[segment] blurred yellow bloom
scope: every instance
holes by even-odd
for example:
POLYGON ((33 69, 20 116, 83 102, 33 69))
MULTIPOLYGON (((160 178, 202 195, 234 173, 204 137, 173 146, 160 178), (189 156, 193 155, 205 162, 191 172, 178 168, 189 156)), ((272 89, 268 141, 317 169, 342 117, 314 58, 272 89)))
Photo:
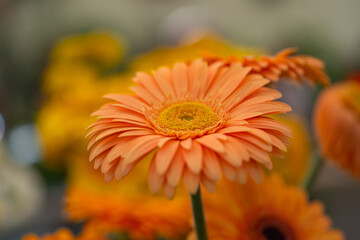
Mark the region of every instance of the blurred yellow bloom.
POLYGON ((59 62, 50 64, 48 68, 44 71, 42 88, 44 93, 49 97, 55 94, 60 95, 67 91, 70 91, 75 88, 80 88, 84 85, 90 85, 98 80, 99 70, 87 64, 80 62, 73 63, 68 61, 63 62, 59 62))
POLYGON ((161 66, 166 65, 170 65, 176 62, 181 62, 188 61, 203 57, 219 57, 226 58, 234 56, 237 57, 241 57, 248 55, 259 56, 265 52, 261 49, 251 48, 243 48, 232 44, 218 37, 212 36, 208 36, 200 39, 192 43, 186 44, 181 45, 173 47, 160 47, 148 53, 139 56, 131 63, 129 67, 131 71, 137 71, 140 69, 141 71, 148 72, 161 66))
POLYGON ((309 135, 307 130, 305 124, 300 117, 295 114, 288 114, 283 116, 277 115, 273 115, 272 118, 283 123, 289 127, 292 131, 292 139, 289 140, 290 144, 287 148, 287 152, 284 153, 284 158, 276 156, 272 156, 273 164, 273 170, 279 173, 284 178, 287 183, 295 185, 299 185, 302 181, 305 176, 307 170, 311 155, 312 149, 309 135))
POLYGON ((64 38, 60 40, 53 50, 51 56, 51 61, 55 62, 59 61, 64 62, 69 62, 76 61, 92 63, 98 64, 105 67, 113 66, 119 63, 122 58, 124 54, 124 41, 120 37, 106 31, 97 30, 84 34, 76 35, 64 38))
POLYGON ((62 39, 54 48, 52 52, 49 67, 44 71, 43 80, 43 90, 46 95, 46 100, 39 111, 36 121, 43 140, 45 154, 45 161, 51 165, 56 166, 64 165, 73 152, 84 152, 84 144, 83 137, 86 127, 92 119, 88 117, 92 111, 103 104, 97 100, 110 91, 119 92, 126 92, 130 83, 129 78, 126 74, 118 75, 104 76, 103 72, 105 68, 114 66, 119 63, 123 55, 124 49, 122 41, 117 37, 112 34, 102 31, 95 31, 87 34, 77 35, 62 39))
POLYGON ((86 127, 93 121, 89 116, 95 109, 105 102, 99 101, 106 92, 113 91, 126 92, 130 84, 127 77, 120 75, 115 75, 107 77, 101 77, 97 76, 96 81, 84 78, 81 84, 77 82, 77 78, 73 79, 74 84, 60 94, 54 94, 44 103, 37 116, 36 121, 38 127, 41 134, 45 152, 45 161, 51 165, 57 166, 66 164, 67 158, 75 152, 81 151, 85 153, 85 143, 83 139, 86 127))

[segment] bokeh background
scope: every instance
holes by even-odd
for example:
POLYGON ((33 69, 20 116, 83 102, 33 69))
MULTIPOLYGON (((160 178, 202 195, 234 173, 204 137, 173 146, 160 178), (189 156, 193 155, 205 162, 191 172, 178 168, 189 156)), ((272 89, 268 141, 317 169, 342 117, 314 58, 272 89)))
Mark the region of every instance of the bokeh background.
MULTIPOLYGON (((333 83, 338 81, 357 71, 360 71, 360 14, 360 1, 356 0, 228 0, 223 1, 211 0, 196 1, 186 0, 106 0, 102 1, 92 0, 0 0, 0 196, 0 239, 19 239, 24 233, 33 232, 40 234, 53 231, 61 226, 68 226, 76 231, 80 225, 67 223, 63 208, 63 194, 66 185, 63 180, 66 172, 62 170, 48 169, 42 165, 44 148, 41 137, 34 123, 39 110, 46 100, 42 88, 42 82, 44 71, 48 65, 50 51, 60 38, 75 34, 81 34, 97 29, 109 31, 119 36, 125 47, 122 61, 117 70, 121 70, 138 55, 160 46, 173 46, 186 36, 212 32, 238 45, 251 46, 273 53, 285 47, 297 47, 302 54, 311 54, 323 60, 333 83)), ((335 227, 342 229, 350 240, 359 239, 360 235, 358 224, 360 216, 360 183, 330 163, 326 163, 319 176, 311 193, 311 198, 322 200, 326 206, 326 212, 332 217, 335 227)), ((303 116, 310 132, 312 128, 311 119, 313 103, 318 92, 317 88, 284 84, 279 87, 286 90, 284 100, 291 104, 296 112, 303 116)))

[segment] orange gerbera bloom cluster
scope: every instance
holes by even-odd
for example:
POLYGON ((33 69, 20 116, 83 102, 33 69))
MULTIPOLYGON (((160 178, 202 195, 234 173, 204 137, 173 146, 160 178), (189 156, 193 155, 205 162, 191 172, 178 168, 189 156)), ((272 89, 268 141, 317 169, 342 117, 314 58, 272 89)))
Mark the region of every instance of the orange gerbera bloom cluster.
POLYGON ((316 104, 314 114, 314 121, 315 129, 317 134, 318 142, 324 155, 337 163, 356 177, 360 178, 360 149, 359 145, 360 141, 360 81, 353 80, 341 83, 332 86, 322 92, 319 97, 316 104))
MULTIPOLYGON (((292 240, 308 240, 312 239, 323 240, 343 240, 344 236, 340 231, 331 229, 331 220, 323 213, 324 209, 323 205, 319 202, 308 203, 306 195, 304 191, 293 187, 286 186, 281 178, 277 174, 273 174, 257 185, 254 181, 249 181, 245 184, 239 184, 235 182, 224 181, 220 182, 220 186, 215 194, 205 193, 204 200, 209 240, 271 240, 275 239, 292 240)), ((187 239, 195 239, 194 233, 191 233, 187 239)))
POLYGON ((259 74, 253 73, 251 67, 246 67, 237 62, 228 64, 222 61, 209 62, 198 59, 187 63, 177 63, 171 68, 163 67, 155 71, 150 75, 139 72, 133 80, 138 84, 130 89, 137 95, 110 94, 105 97, 115 100, 104 106, 93 114, 99 116, 98 121, 90 126, 89 136, 90 161, 94 161, 95 169, 100 167, 108 182, 113 178, 119 180, 130 172, 133 167, 145 156, 155 150, 154 156, 149 169, 149 183, 151 191, 155 194, 162 186, 168 198, 172 198, 179 180, 181 176, 190 193, 196 193, 200 182, 210 191, 214 190, 216 182, 222 173, 229 179, 245 182, 248 173, 258 182, 261 178, 260 164, 272 169, 272 163, 268 153, 278 154, 286 149, 290 132, 288 127, 266 116, 267 114, 284 113, 292 109, 284 103, 273 101, 282 96, 278 91, 264 87, 270 81, 259 74))

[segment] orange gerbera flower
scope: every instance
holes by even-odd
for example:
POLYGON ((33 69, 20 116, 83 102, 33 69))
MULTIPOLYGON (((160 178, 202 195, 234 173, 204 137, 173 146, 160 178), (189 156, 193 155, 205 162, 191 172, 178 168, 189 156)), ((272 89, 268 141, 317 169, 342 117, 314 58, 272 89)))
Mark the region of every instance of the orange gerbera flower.
POLYGON ((360 141, 360 81, 349 81, 334 85, 322 92, 319 97, 316 104, 314 114, 314 123, 319 145, 324 155, 337 163, 342 167, 347 170, 355 176, 360 178, 360 149, 359 145, 360 141))
POLYGON ((163 67, 153 72, 153 76, 139 72, 134 79, 137 85, 131 88, 136 95, 109 94, 105 97, 115 100, 93 114, 99 116, 97 122, 90 126, 89 138, 90 161, 94 161, 95 168, 101 167, 107 181, 113 179, 120 180, 145 156, 151 152, 156 151, 149 168, 149 183, 151 191, 155 193, 163 186, 166 195, 172 199, 179 180, 182 177, 190 193, 196 193, 200 182, 210 191, 214 190, 215 183, 223 173, 227 178, 245 182, 248 173, 257 181, 261 179, 260 164, 272 169, 272 163, 268 153, 277 154, 285 150, 290 132, 288 127, 264 115, 284 112, 292 110, 289 106, 280 102, 272 101, 282 96, 278 91, 264 87, 270 81, 261 75, 252 73, 252 67, 243 67, 241 63, 226 64, 220 61, 209 63, 199 59, 186 63, 177 63, 171 68, 163 67))
POLYGON ((117 195, 103 194, 77 187, 68 188, 67 199, 67 210, 70 214, 71 220, 86 220, 86 225, 92 226, 90 228, 99 233, 120 232, 127 233, 131 239, 155 239, 160 236, 172 239, 178 239, 188 233, 190 229, 188 221, 190 214, 190 207, 185 204, 183 200, 168 201, 166 198, 148 199, 151 196, 144 196, 144 202, 138 197, 127 198, 121 199, 117 195))
MULTIPOLYGON (((230 62, 241 62, 245 66, 250 66, 255 73, 261 73, 265 77, 275 82, 279 80, 282 77, 293 79, 298 81, 305 80, 311 81, 325 85, 329 83, 329 79, 324 70, 324 63, 320 60, 314 57, 305 55, 301 55, 291 56, 290 55, 296 52, 296 48, 289 48, 281 51, 274 56, 262 56, 258 58, 253 56, 245 56, 241 58, 233 57, 228 60, 230 62)), ((208 58, 207 60, 211 62, 212 61, 217 60, 217 58, 208 58)))
MULTIPOLYGON (((290 240, 308 240, 312 239, 325 240, 340 240, 344 239, 343 234, 337 230, 331 229, 331 220, 323 212, 323 205, 319 202, 308 203, 306 193, 302 190, 292 187, 286 186, 281 178, 277 174, 272 174, 269 178, 265 178, 263 182, 259 184, 249 181, 245 184, 240 185, 235 182, 221 181, 222 188, 218 188, 215 194, 204 193, 204 203, 206 214, 208 234, 210 240, 273 240, 277 239, 290 240)), ((195 239, 194 234, 192 232, 187 239, 195 239)))

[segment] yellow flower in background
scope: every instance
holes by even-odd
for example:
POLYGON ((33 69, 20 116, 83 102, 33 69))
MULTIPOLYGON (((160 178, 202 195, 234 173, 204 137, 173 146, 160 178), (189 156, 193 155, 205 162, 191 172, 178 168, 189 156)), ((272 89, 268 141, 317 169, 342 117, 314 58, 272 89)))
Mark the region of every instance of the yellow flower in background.
POLYGON ((283 158, 276 156, 272 156, 273 164, 273 170, 279 173, 284 179, 288 183, 294 185, 299 185, 303 181, 308 167, 311 154, 312 150, 311 146, 310 137, 306 128, 304 121, 300 117, 293 113, 291 113, 284 116, 277 115, 273 115, 272 118, 288 126, 292 131, 292 137, 289 141, 289 144, 283 158))
POLYGON ((50 165, 57 166, 65 165, 69 157, 75 152, 85 152, 86 148, 83 139, 86 127, 92 120, 89 116, 94 109, 102 104, 98 100, 107 92, 117 90, 125 93, 130 85, 129 79, 121 75, 115 75, 107 77, 97 77, 97 81, 92 81, 88 79, 83 81, 82 84, 75 82, 78 80, 73 78, 74 84, 61 94, 55 94, 47 100, 39 111, 36 120, 37 125, 41 134, 44 147, 45 162, 50 165))
POLYGON ((91 225, 94 231, 103 232, 126 232, 133 239, 155 239, 159 236, 176 239, 187 234, 189 230, 189 225, 188 220, 191 216, 189 202, 184 188, 179 191, 177 196, 173 201, 169 201, 163 196, 153 196, 148 189, 147 176, 147 172, 149 161, 142 163, 120 183, 113 182, 105 183, 103 176, 99 171, 94 170, 84 157, 80 156, 78 159, 73 159, 73 163, 70 169, 68 182, 69 186, 66 196, 66 209, 72 221, 85 221, 87 225, 91 225))
POLYGON ((60 39, 58 43, 54 48, 51 54, 51 62, 71 62, 76 61, 85 62, 93 64, 98 64, 104 67, 108 67, 113 66, 119 63, 123 56, 125 51, 124 42, 121 37, 109 32, 102 30, 98 30, 83 34, 79 34, 67 37, 60 39))
POLYGON ((54 48, 52 52, 49 67, 44 71, 43 80, 43 91, 46 95, 46 100, 39 111, 36 121, 38 127, 41 134, 44 146, 44 154, 45 162, 53 166, 58 166, 65 165, 69 157, 75 152, 84 151, 84 142, 82 137, 86 128, 90 121, 89 116, 93 110, 101 105, 98 100, 103 95, 110 91, 116 91, 127 92, 130 82, 126 74, 115 74, 108 76, 103 75, 103 71, 107 68, 118 64, 122 57, 124 52, 124 48, 122 40, 113 34, 103 31, 94 31, 87 34, 76 35, 62 39, 54 48))
POLYGON ((135 72, 140 70, 144 72, 149 72, 161 66, 169 66, 176 62, 188 61, 204 57, 217 57, 228 58, 233 56, 240 57, 247 55, 259 56, 264 53, 264 50, 256 48, 244 48, 233 44, 219 37, 213 36, 208 36, 199 39, 191 43, 185 43, 172 47, 167 46, 160 47, 148 53, 143 54, 134 59, 134 61, 130 64, 129 69, 135 72))
MULTIPOLYGON (((271 240, 275 239, 292 240, 341 240, 345 238, 340 231, 331 228, 331 221, 329 217, 324 214, 324 205, 318 201, 308 202, 306 194, 303 190, 293 187, 287 186, 278 174, 273 174, 265 179, 262 183, 258 184, 251 180, 242 185, 235 182, 224 181, 220 182, 215 194, 205 193, 204 198, 206 221, 208 232, 209 240, 271 240)), ((187 239, 195 239, 193 232, 187 239)))
POLYGON ((84 85, 86 86, 98 81, 99 70, 87 64, 80 62, 72 62, 66 61, 64 62, 59 62, 50 64, 43 74, 43 81, 42 88, 43 92, 48 96, 46 97, 51 97, 56 94, 60 95, 75 88, 80 88, 84 85))
POLYGON ((360 81, 358 80, 351 80, 333 85, 321 92, 316 102, 314 113, 314 125, 319 146, 325 157, 333 161, 356 177, 360 178, 360 108, 360 81))
POLYGON ((54 48, 51 53, 49 67, 45 70, 43 78, 43 91, 47 94, 61 93, 65 90, 91 82, 97 81, 98 79, 99 72, 107 68, 117 66, 124 55, 124 44, 120 37, 114 34, 103 31, 94 31, 86 34, 82 34, 76 35, 59 40, 58 44, 54 48))

